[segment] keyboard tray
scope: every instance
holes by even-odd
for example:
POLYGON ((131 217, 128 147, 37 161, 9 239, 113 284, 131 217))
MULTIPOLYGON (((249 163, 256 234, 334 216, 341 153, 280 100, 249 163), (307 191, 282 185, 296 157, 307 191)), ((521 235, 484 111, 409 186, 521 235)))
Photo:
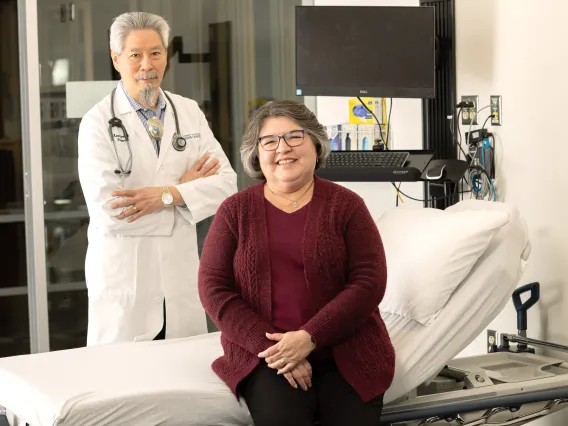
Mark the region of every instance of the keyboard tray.
MULTIPOLYGON (((410 152, 407 163, 404 167, 395 168, 379 167, 335 167, 329 168, 323 167, 316 171, 316 175, 327 180, 339 182, 411 182, 420 181, 422 174, 433 157, 433 152, 428 150, 399 150, 399 152, 410 152)), ((397 152, 395 149, 391 152, 397 152)))

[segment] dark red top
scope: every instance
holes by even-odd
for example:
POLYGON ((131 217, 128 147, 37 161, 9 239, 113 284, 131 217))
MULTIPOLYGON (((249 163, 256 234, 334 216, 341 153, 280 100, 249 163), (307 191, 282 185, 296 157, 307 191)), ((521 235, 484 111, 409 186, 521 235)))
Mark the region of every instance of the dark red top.
POLYGON ((296 331, 311 318, 313 314, 309 301, 309 296, 304 271, 304 263, 302 251, 302 242, 309 204, 294 212, 288 213, 281 210, 266 200, 265 202, 271 273, 272 325, 278 332, 296 331))
MULTIPOLYGON (((339 370, 365 402, 388 390, 394 375, 395 353, 378 308, 386 289, 387 273, 385 253, 378 230, 362 198, 350 190, 331 182, 315 177, 314 196, 309 205, 302 243, 302 257, 309 300, 314 312, 313 316, 300 327, 312 336, 318 348, 330 348, 339 370)), ((272 324, 272 294, 269 239, 263 183, 241 191, 225 200, 218 209, 205 241, 200 262, 198 278, 198 289, 204 309, 220 330, 224 355, 213 362, 212 368, 236 396, 238 384, 253 371, 260 361, 258 354, 276 343, 266 338, 266 333, 276 331, 272 324)))
MULTIPOLYGON (((311 305, 306 281, 302 248, 304 232, 309 209, 309 203, 293 213, 285 212, 276 207, 265 199, 266 214, 271 273, 272 327, 279 332, 297 331, 314 316, 315 312, 311 305)), ((331 352, 328 348, 319 347, 313 352, 309 359, 322 359, 331 357, 331 352)))

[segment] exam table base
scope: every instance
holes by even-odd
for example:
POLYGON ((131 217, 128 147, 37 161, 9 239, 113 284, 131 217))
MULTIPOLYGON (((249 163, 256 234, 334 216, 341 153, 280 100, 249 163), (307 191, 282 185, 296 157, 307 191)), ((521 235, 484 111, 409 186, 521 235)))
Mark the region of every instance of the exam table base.
POLYGON ((501 426, 524 425, 537 419, 568 408, 568 364, 562 360, 528 353, 495 353, 452 360, 432 381, 421 386, 412 393, 385 406, 382 419, 384 425, 401 426, 477 426, 488 425, 501 426))
POLYGON ((425 419, 405 422, 390 423, 390 426, 481 426, 485 425, 490 426, 512 426, 525 425, 538 419, 547 416, 563 409, 568 408, 568 399, 561 399, 541 403, 527 404, 517 411, 511 411, 510 407, 496 407, 492 409, 460 414, 446 418, 436 416, 425 419))

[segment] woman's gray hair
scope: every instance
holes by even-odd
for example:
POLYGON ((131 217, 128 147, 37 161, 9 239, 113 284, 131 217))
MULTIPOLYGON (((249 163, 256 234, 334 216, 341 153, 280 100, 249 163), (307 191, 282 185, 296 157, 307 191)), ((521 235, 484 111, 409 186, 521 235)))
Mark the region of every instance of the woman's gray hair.
POLYGON ((330 144, 328 135, 324 127, 317 119, 314 113, 302 103, 288 100, 277 100, 267 102, 254 112, 251 117, 244 135, 240 149, 243 166, 246 173, 253 178, 261 180, 265 178, 260 166, 258 153, 259 145, 259 135, 262 127, 267 119, 273 117, 285 117, 296 123, 301 128, 306 130, 315 146, 317 155, 316 171, 319 167, 324 166, 330 151, 330 144))
POLYGON ((157 15, 145 12, 129 12, 120 15, 114 19, 110 29, 110 50, 121 56, 125 40, 132 31, 139 30, 154 30, 160 35, 163 45, 167 50, 169 41, 170 27, 166 20, 162 17, 157 15))

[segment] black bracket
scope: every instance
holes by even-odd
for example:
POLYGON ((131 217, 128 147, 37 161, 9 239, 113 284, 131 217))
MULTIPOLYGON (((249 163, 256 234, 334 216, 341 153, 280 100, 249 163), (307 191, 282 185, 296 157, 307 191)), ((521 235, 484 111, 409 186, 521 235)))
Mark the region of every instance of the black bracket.
POLYGON ((183 53, 183 39, 181 36, 177 36, 172 39, 170 46, 170 58, 173 58, 178 53, 178 63, 207 63, 210 61, 210 57, 209 53, 183 53))

